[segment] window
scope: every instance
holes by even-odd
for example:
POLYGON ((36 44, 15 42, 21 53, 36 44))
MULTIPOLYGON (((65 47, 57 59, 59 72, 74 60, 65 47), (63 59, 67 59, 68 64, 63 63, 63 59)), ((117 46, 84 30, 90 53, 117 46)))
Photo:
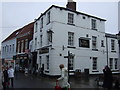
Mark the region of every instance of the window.
POLYGON ((92 37, 92 49, 97 49, 97 37, 93 36, 92 37))
POLYGON ((10 53, 11 51, 11 44, 10 46, 10 53))
POLYGON ((18 53, 20 53, 20 41, 18 41, 18 53))
POLYGON ((51 23, 50 22, 50 12, 48 12, 47 15, 47 24, 51 23))
POLYGON ((23 52, 24 48, 24 40, 22 40, 21 43, 21 52, 23 52))
POLYGON ((68 32, 68 45, 73 46, 74 46, 74 33, 72 32, 68 32))
POLYGON ((74 22, 74 14, 70 13, 68 13, 68 24, 73 24, 74 22))
POLYGON ((46 58, 47 69, 49 69, 49 55, 47 55, 46 58))
POLYGON ((79 47, 89 48, 89 41, 90 40, 86 39, 79 38, 79 47))
POLYGON ((25 42, 25 50, 28 49, 28 39, 26 39, 25 42))
POLYGON ((111 58, 110 57, 109 62, 110 69, 113 69, 113 58, 111 58))
POLYGON ((101 40, 101 47, 104 47, 104 40, 101 40))
POLYGON ((111 50, 114 51, 115 49, 115 40, 111 40, 111 50))
POLYGON ((5 49, 4 51, 4 46, 2 50, 4 54, 5 49))
POLYGON ((115 63, 114 61, 115 67, 115 69, 118 69, 118 60, 119 59, 115 58, 115 63))
POLYGON ((35 38, 35 50, 37 47, 37 38, 35 38))
POLYGON ((41 28, 43 28, 43 18, 41 18, 41 28))
POLYGON ((50 29, 48 32, 47 30, 48 40, 48 45, 51 41, 52 44, 52 33, 53 33, 50 29))
POLYGON ((93 70, 97 70, 97 57, 93 57, 93 70))
POLYGON ((14 45, 13 43, 12 47, 13 53, 14 51, 14 45))
POLYGON ((91 20, 92 28, 94 30, 98 29, 96 27, 96 20, 94 19, 91 20))
POLYGON ((38 25, 36 21, 35 28, 35 32, 37 32, 37 29, 38 25))
POLYGON ((74 56, 71 56, 69 60, 69 66, 70 70, 73 70, 73 66, 74 60, 74 56))
POLYGON ((39 56, 39 64, 40 66, 39 67, 41 68, 41 64, 42 58, 43 57, 39 56))
POLYGON ((42 35, 40 35, 40 45, 42 48, 42 35))

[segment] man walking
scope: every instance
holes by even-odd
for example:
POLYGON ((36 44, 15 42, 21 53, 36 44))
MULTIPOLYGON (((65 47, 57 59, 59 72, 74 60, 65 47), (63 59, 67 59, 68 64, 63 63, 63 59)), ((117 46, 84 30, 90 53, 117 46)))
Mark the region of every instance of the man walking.
POLYGON ((8 70, 8 75, 12 88, 13 86, 14 74, 14 70, 11 65, 8 70))

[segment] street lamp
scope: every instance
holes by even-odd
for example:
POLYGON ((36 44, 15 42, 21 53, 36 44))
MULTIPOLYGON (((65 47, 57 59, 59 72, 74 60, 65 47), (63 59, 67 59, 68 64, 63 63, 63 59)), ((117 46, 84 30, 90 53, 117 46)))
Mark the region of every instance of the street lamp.
POLYGON ((119 59, 118 63, 118 67, 120 72, 120 30, 118 34, 116 34, 116 35, 118 42, 118 46, 119 50, 118 53, 119 51, 119 56, 118 61, 119 59))

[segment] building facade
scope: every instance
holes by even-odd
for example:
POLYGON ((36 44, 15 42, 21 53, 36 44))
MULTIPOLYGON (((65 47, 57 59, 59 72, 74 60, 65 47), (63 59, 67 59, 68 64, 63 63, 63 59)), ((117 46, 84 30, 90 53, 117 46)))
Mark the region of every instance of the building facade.
POLYGON ((33 22, 29 24, 24 26, 21 31, 17 37, 16 44, 16 56, 15 54, 16 61, 15 59, 16 63, 20 63, 19 64, 22 69, 27 68, 28 68, 28 64, 30 63, 29 56, 30 53, 29 46, 30 41, 33 39, 34 23, 35 22, 33 22))
POLYGON ((14 31, 11 35, 6 38, 1 44, 2 49, 2 53, 0 54, 2 54, 1 58, 3 62, 3 64, 9 64, 9 65, 14 62, 13 57, 15 54, 16 56, 16 39, 17 35, 21 32, 21 29, 14 31))
MULTIPOLYGON (((47 10, 36 20, 35 19, 34 28, 34 32, 33 45, 34 49, 37 53, 37 58, 38 70, 43 64, 44 68, 44 73, 47 75, 52 75, 52 76, 56 75, 60 75, 59 64, 64 64, 67 68, 68 66, 68 59, 64 57, 68 55, 68 51, 70 51, 71 55, 69 62, 69 66, 71 73, 75 71, 75 70, 80 68, 81 72, 85 72, 89 74, 98 74, 102 73, 102 71, 105 65, 109 65, 107 58, 111 58, 107 56, 106 45, 105 24, 105 20, 98 17, 79 12, 77 12, 75 8, 71 7, 68 7, 70 3, 68 3, 66 8, 53 5, 47 10)), ((118 53, 111 52, 112 57, 117 61, 118 57, 118 53)), ((74 5, 76 5, 75 2, 74 5)))

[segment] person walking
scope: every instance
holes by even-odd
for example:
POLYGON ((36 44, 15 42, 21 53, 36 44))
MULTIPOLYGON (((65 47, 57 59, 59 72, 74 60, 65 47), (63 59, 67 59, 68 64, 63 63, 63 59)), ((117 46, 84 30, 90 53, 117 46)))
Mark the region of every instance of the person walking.
POLYGON ((9 82, 8 74, 7 70, 8 72, 7 67, 3 67, 2 80, 3 90, 6 90, 9 86, 9 82))
POLYGON ((14 86, 13 82, 14 78, 14 70, 11 65, 8 70, 8 75, 12 88, 14 86))
POLYGON ((112 72, 108 66, 105 66, 105 68, 103 70, 104 75, 103 88, 107 88, 109 90, 113 89, 112 88, 113 77, 112 76, 112 72))
POLYGON ((56 80, 60 82, 60 86, 62 90, 66 90, 66 88, 70 89, 70 84, 68 82, 68 72, 67 68, 65 68, 63 64, 60 64, 59 67, 61 71, 61 77, 56 80))

